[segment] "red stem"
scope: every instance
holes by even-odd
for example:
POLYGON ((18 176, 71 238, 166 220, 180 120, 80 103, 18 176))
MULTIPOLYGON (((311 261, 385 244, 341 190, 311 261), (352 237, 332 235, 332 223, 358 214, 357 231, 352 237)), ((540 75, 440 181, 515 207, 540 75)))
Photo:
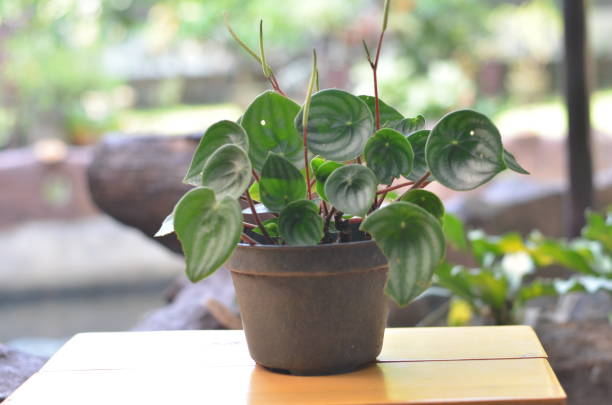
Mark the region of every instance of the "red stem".
POLYGON ((391 191, 407 186, 415 184, 414 182, 410 181, 408 182, 406 182, 398 184, 394 186, 389 187, 378 191, 377 194, 385 194, 391 191))
POLYGON ((252 229, 257 227, 257 225, 251 224, 243 221, 243 226, 247 228, 252 229))
POLYGON ((243 233, 241 235, 241 239, 245 242, 251 245, 256 245, 257 243, 256 241, 247 235, 243 233))
POLYGON ((259 182, 259 180, 260 180, 258 175, 257 174, 253 168, 252 173, 252 174, 256 181, 259 182))
POLYGON ((245 192, 249 206, 251 210, 253 216, 258 226, 261 230, 263 235, 267 240, 271 244, 275 244, 273 240, 270 236, 265 228, 262 223, 257 213, 248 189, 245 192))

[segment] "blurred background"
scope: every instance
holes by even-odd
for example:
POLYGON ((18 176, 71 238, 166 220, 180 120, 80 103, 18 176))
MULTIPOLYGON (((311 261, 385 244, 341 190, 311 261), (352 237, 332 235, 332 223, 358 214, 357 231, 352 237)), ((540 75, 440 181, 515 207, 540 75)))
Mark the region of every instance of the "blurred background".
MULTIPOLYGON (((301 103, 307 87, 312 47, 318 50, 321 87, 338 87, 362 94, 373 94, 371 72, 363 53, 362 38, 373 48, 379 34, 382 2, 375 0, 249 0, 1 0, 0 5, 0 342, 33 354, 50 355, 72 334, 82 331, 131 329, 173 293, 167 289, 182 272, 182 258, 140 232, 158 225, 147 216, 138 224, 112 219, 106 211, 132 208, 137 216, 140 202, 157 198, 154 190, 110 208, 93 202, 90 188, 92 176, 109 197, 114 183, 122 190, 122 166, 106 167, 97 142, 105 138, 106 152, 129 153, 137 167, 152 168, 148 180, 161 183, 180 180, 184 173, 169 163, 182 143, 168 143, 167 136, 201 135, 210 124, 221 119, 236 120, 254 96, 268 88, 259 66, 232 41, 223 23, 224 15, 244 41, 256 49, 259 18, 263 19, 268 59, 283 89, 301 103), (156 148, 158 138, 165 145, 150 153, 147 148, 156 148)), ((563 92, 563 17, 560 0, 394 0, 379 69, 380 97, 407 116, 424 114, 430 127, 449 110, 471 107, 490 116, 500 129, 505 144, 532 176, 504 173, 494 183, 479 192, 458 194, 434 187, 452 211, 469 224, 497 234, 515 230, 525 235, 535 228, 550 236, 563 236, 562 195, 567 184, 565 138, 568 132, 563 92)), ((593 162, 599 209, 612 202, 612 4, 611 0, 589 0, 587 14, 593 162)), ((148 186, 131 186, 136 194, 148 186)))

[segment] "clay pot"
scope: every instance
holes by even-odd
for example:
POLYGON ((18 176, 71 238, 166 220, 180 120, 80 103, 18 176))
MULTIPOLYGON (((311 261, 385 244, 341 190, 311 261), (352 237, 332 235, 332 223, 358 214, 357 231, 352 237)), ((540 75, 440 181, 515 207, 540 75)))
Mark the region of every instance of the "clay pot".
POLYGON ((345 372, 375 360, 381 350, 388 309, 384 291, 387 274, 387 260, 373 241, 298 247, 290 246, 255 246, 239 245, 227 265, 231 271, 250 354, 257 363, 270 369, 283 370, 298 375, 315 375, 345 372))

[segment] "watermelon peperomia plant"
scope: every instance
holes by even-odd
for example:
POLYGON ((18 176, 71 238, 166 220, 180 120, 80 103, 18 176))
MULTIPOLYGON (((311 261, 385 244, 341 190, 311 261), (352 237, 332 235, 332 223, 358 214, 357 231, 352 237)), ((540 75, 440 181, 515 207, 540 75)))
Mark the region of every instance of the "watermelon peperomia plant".
POLYGON ((475 111, 461 110, 446 115, 428 131, 423 116, 406 117, 378 98, 377 69, 382 41, 387 25, 389 0, 385 4, 382 28, 374 59, 364 41, 364 47, 374 76, 374 96, 357 96, 338 89, 318 90, 318 72, 314 50, 312 71, 305 102, 301 106, 283 93, 265 58, 261 23, 258 53, 251 49, 227 26, 235 40, 262 65, 264 75, 275 90, 264 92, 255 99, 237 122, 221 121, 208 128, 198 145, 184 181, 195 187, 184 195, 160 229, 158 236, 175 231, 182 245, 186 259, 188 276, 194 283, 210 275, 228 259, 239 241, 250 244, 289 245, 311 245, 374 239, 388 260, 390 271, 386 291, 399 305, 405 305, 428 287, 434 270, 444 257, 445 241, 440 221, 445 208, 437 195, 422 189, 434 180, 454 190, 471 190, 488 181, 506 168, 526 174, 510 153, 504 150, 499 131, 489 118, 475 111), (239 200, 243 200, 255 223, 245 223, 239 200), (407 188, 407 192, 397 195, 394 190, 407 188))

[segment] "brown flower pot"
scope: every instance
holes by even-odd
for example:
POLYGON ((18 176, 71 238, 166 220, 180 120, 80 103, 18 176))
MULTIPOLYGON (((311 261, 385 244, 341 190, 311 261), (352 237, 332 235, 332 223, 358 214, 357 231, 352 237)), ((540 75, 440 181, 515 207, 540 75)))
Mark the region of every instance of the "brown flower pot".
POLYGON ((258 364, 273 369, 284 370, 296 375, 310 375, 346 372, 364 364, 374 361, 381 349, 388 308, 384 292, 387 273, 387 260, 373 241, 298 247, 288 246, 255 246, 239 245, 227 265, 231 272, 237 295, 250 354, 258 364))

